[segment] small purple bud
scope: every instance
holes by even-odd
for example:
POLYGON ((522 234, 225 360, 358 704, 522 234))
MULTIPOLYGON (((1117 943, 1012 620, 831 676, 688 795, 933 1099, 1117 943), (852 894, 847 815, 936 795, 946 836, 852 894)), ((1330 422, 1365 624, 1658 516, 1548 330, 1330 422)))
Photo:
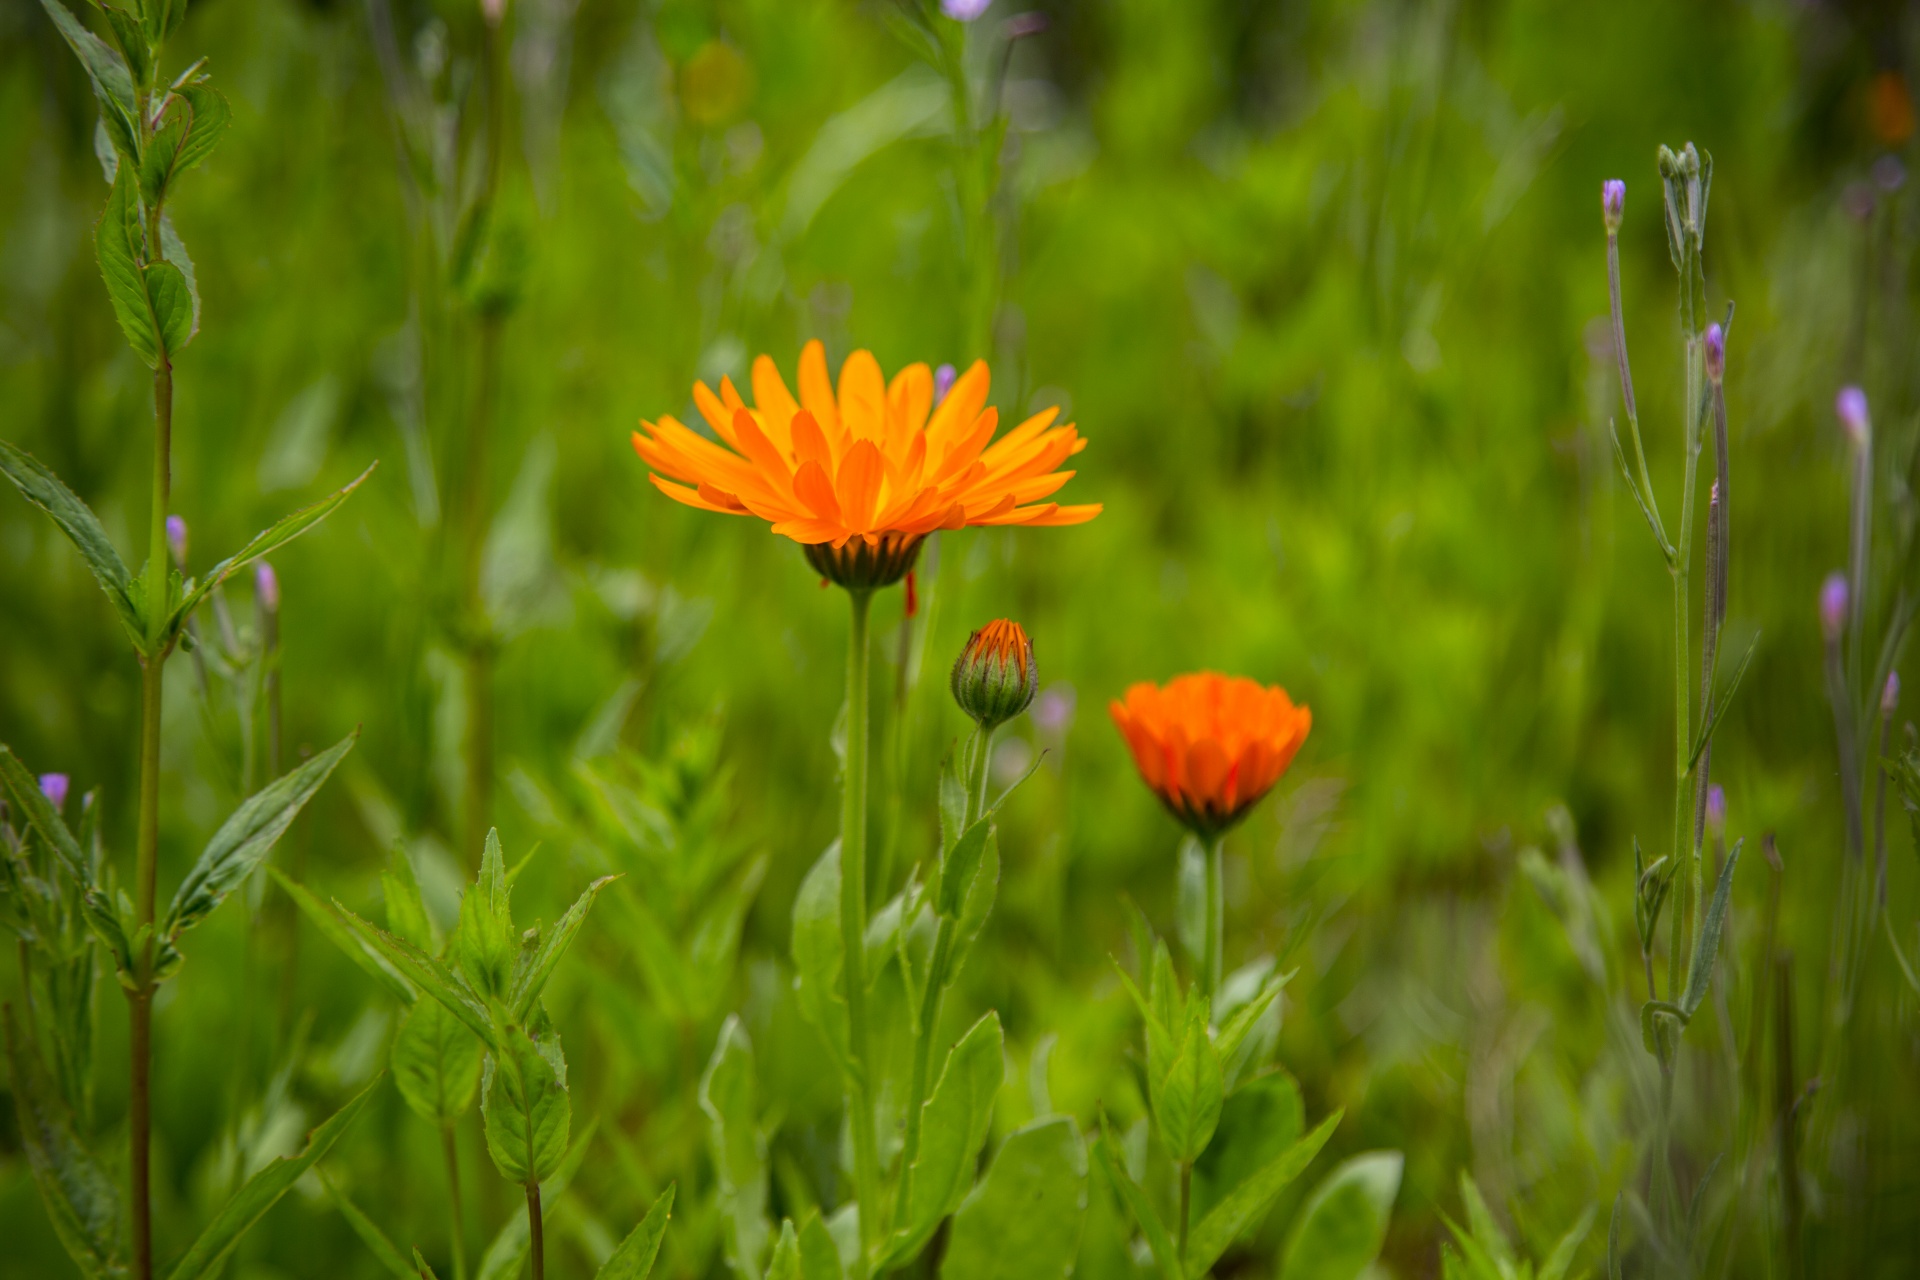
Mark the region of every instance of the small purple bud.
POLYGON ((1623 219, 1625 187, 1624 181, 1617 179, 1608 179, 1603 182, 1602 195, 1603 215, 1608 231, 1617 231, 1623 219))
POLYGON ((1723 788, 1716 783, 1709 787, 1707 795, 1705 818, 1710 831, 1717 836, 1723 835, 1726 821, 1726 800, 1723 788))
POLYGON ((1704 336, 1705 366, 1707 376, 1712 383, 1717 384, 1721 383, 1724 377, 1725 365, 1725 338, 1721 324, 1713 323, 1708 326, 1704 336))
POLYGON ((1883 688, 1880 704, 1882 715, 1890 718, 1897 708, 1900 691, 1900 679, 1897 672, 1890 672, 1883 688))
POLYGON ((1870 422, 1867 397, 1858 386, 1846 386, 1836 396, 1835 411, 1850 439, 1857 447, 1866 445, 1870 428, 1870 422))
POLYGON ((970 22, 980 17, 989 7, 991 0, 941 0, 941 7, 946 16, 960 22, 970 22))
POLYGON ((943 402, 957 379, 957 374, 954 365, 942 363, 934 372, 934 402, 936 406, 943 402))
POLYGON ((183 518, 177 515, 169 515, 165 522, 165 537, 176 566, 184 570, 188 553, 188 527, 183 518))
POLYGON ((1849 593, 1846 577, 1838 572, 1833 572, 1824 580, 1819 597, 1819 614, 1823 634, 1828 643, 1837 643, 1843 633, 1848 609, 1849 593))
POLYGON ((1012 41, 1040 34, 1047 30, 1049 24, 1046 14, 1030 11, 1012 16, 1006 23, 1004 29, 1007 40, 1012 41))
POLYGON ((276 575, 270 564, 263 561, 256 566, 255 575, 256 594, 261 607, 268 612, 273 613, 278 612, 280 605, 280 591, 276 575))
POLYGON ((63 808, 69 792, 70 780, 68 775, 56 773, 40 775, 38 781, 40 789, 56 811, 63 808))

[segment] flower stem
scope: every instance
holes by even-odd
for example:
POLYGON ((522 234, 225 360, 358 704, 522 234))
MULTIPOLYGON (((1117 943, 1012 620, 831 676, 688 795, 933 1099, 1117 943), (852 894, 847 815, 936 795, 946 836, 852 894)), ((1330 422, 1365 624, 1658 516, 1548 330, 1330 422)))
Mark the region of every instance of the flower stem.
POLYGON ((1208 841, 1205 856, 1205 891, 1204 958, 1200 979, 1202 992, 1211 1004, 1217 1000, 1223 977, 1224 933, 1223 860, 1224 835, 1216 834, 1208 841))
POLYGON ((871 1248, 879 1223, 879 1174, 872 1097, 871 1055, 866 1017, 866 974, 864 940, 867 909, 865 880, 867 817, 869 638, 870 591, 850 590, 851 614, 847 676, 847 713, 841 830, 841 917, 852 1073, 848 1093, 863 1254, 871 1248))
POLYGON ((526 1185, 526 1195, 529 1224, 531 1268, 532 1280, 544 1280, 544 1244, 540 1188, 537 1181, 529 1181, 526 1185))
MULTIPOLYGON (((957 921, 942 913, 937 924, 935 942, 922 1001, 907 1098, 906 1127, 900 1160, 900 1179, 894 1207, 896 1220, 908 1206, 912 1187, 914 1162, 917 1158, 922 1136, 922 1110, 930 1088, 931 1060, 945 991, 951 976, 949 972, 957 921)), ((960 828, 963 833, 984 814, 993 731, 988 730, 979 736, 967 785, 967 799, 960 828)))
POLYGON ((1178 1167, 1177 1256, 1184 1271, 1188 1248, 1191 1208, 1192 1162, 1181 1162, 1178 1167))
POLYGON ((467 1272, 464 1239, 464 1217, 459 1170, 456 1129, 451 1121, 442 1124, 443 1149, 449 1184, 449 1219, 450 1243, 455 1280, 465 1280, 467 1272))

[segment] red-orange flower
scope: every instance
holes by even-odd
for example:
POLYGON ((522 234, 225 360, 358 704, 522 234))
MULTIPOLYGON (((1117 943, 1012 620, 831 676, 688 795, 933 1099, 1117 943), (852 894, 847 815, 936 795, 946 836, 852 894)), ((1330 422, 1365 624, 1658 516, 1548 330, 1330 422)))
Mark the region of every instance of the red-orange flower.
POLYGON ((1311 729, 1311 711, 1293 703, 1283 688, 1263 686, 1252 680, 1204 672, 1177 677, 1164 687, 1138 682, 1110 704, 1110 713, 1129 746, 1143 779, 1177 817, 1203 838, 1222 832, 1242 818, 1280 779, 1311 729))
POLYGON ((797 400, 768 356, 760 356, 751 367, 755 404, 749 407, 729 379, 722 379, 718 395, 701 382, 693 390, 696 407, 722 443, 716 443, 669 417, 646 423, 632 437, 634 448, 654 471, 651 480, 669 498, 700 509, 764 518, 774 531, 806 546, 817 568, 843 582, 835 568, 859 569, 859 586, 885 585, 907 571, 920 539, 937 529, 984 525, 1071 525, 1091 520, 1101 505, 1063 505, 1048 500, 1075 472, 1055 469, 1085 444, 1072 424, 1055 426, 1056 408, 1032 416, 996 441, 997 411, 986 405, 990 376, 985 362, 976 362, 935 406, 934 376, 925 364, 909 365, 888 382, 870 351, 854 351, 841 367, 837 388, 829 379, 823 346, 814 340, 801 351, 797 400))

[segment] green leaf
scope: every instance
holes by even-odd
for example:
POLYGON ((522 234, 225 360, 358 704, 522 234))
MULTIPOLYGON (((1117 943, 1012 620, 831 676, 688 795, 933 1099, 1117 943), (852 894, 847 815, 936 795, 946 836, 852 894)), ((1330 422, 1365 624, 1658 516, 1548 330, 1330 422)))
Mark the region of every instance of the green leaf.
POLYGON ((1490 1210, 1477 1184, 1464 1168, 1460 1175, 1460 1190, 1471 1234, 1468 1239, 1486 1253, 1494 1267, 1503 1274, 1514 1269, 1518 1263, 1510 1240, 1490 1210))
POLYGON ((750 860, 697 916, 687 949, 686 994, 692 1013, 704 1022, 723 1005, 734 976, 744 923, 770 862, 764 854, 750 860))
POLYGON ((247 876, 275 844, 358 739, 357 728, 344 739, 250 796, 216 833, 176 891, 165 918, 163 933, 172 938, 200 922, 247 876))
POLYGON ((378 466, 377 461, 340 490, 317 502, 290 514, 258 534, 233 555, 215 565, 204 580, 189 585, 179 606, 170 617, 168 635, 175 635, 184 627, 185 621, 204 598, 244 566, 272 552, 301 535, 332 513, 378 466))
POLYGON ((197 166, 215 148, 231 121, 231 108, 222 94, 206 85, 197 83, 183 86, 177 91, 191 109, 191 123, 174 162, 174 172, 178 174, 197 166))
POLYGON ((800 1229, 800 1250, 801 1272, 803 1280, 844 1280, 844 1271, 838 1248, 824 1220, 817 1214, 811 1214, 800 1229))
POLYGON ((594 881, 542 939, 538 948, 514 977, 509 998, 509 1014, 516 1022, 525 1020, 554 968, 584 923, 594 901, 604 887, 619 877, 607 876, 594 881))
POLYGON ((1297 1217, 1284 1254, 1283 1272, 1288 1280, 1357 1280, 1377 1257, 1384 1242, 1405 1159, 1398 1150, 1363 1153, 1342 1163, 1318 1185, 1297 1217))
POLYGON ((1670 1017, 1682 1030, 1688 1024, 1689 1016, 1685 1010, 1678 1006, 1665 1001, 1646 1001, 1641 1005, 1640 1016, 1643 1046, 1648 1053, 1659 1057, 1661 1052, 1658 1031, 1660 1016, 1670 1017))
POLYGON ((147 279, 142 266, 144 238, 140 230, 131 165, 120 165, 107 204, 96 227, 95 242, 97 260, 117 319, 134 352, 152 369, 158 366, 161 348, 159 330, 147 290, 147 279))
POLYGON ((430 953, 439 947, 435 929, 426 908, 411 860, 403 844, 396 842, 381 873, 383 897, 389 932, 430 953))
POLYGON ((60 1101, 34 1044, 24 1041, 9 1005, 5 1011, 5 1043, 21 1147, 56 1233, 72 1260, 89 1277, 126 1276, 121 1250, 122 1210, 117 1188, 78 1137, 69 1111, 60 1101))
POLYGON ((144 207, 149 210, 162 205, 173 174, 180 147, 186 136, 190 123, 190 110, 182 102, 178 109, 173 109, 174 98, 168 97, 167 115, 162 125, 146 140, 139 167, 140 191, 144 207))
POLYGON ((1004 1078, 1003 1035, 997 1014, 991 1011, 979 1019, 948 1055, 930 1099, 922 1107, 921 1147, 912 1168, 912 1178, 901 1231, 889 1253, 895 1263, 903 1263, 919 1252, 937 1229, 939 1222, 957 1209, 971 1187, 979 1153, 987 1137, 994 1100, 1004 1078))
POLYGON ((253 1176, 226 1202, 170 1274, 170 1280, 197 1280, 214 1275, 237 1243, 300 1178, 322 1158, 357 1117, 381 1082, 378 1077, 311 1133, 305 1148, 297 1155, 275 1159, 253 1176))
POLYGON ((1133 1217, 1146 1241, 1162 1280, 1183 1280, 1176 1246, 1143 1189, 1138 1186, 1127 1171, 1124 1155, 1117 1149, 1104 1114, 1100 1116, 1101 1135, 1095 1147, 1096 1156, 1133 1217))
POLYGON ((55 474, 30 455, 6 441, 0 441, 0 468, 25 499, 48 514, 81 553, 139 652, 146 653, 144 625, 129 593, 129 577, 127 569, 93 512, 57 478, 55 474))
POLYGON ((1235 1189, 1280 1156, 1304 1133, 1304 1110, 1299 1090, 1292 1077, 1280 1069, 1248 1081, 1225 1098, 1214 1140, 1194 1163, 1191 1213, 1197 1222, 1235 1189))
POLYGON ((482 1072, 483 1045, 462 1022, 435 999, 416 1002, 401 1024, 390 1051, 390 1062, 397 1087, 404 1101, 417 1115, 437 1125, 446 1125, 469 1111, 475 1100, 482 1072))
POLYGON ((1590 1232, 1597 1215, 1597 1204, 1589 1204, 1574 1225, 1558 1242, 1553 1251, 1539 1269, 1536 1280, 1564 1280, 1570 1270, 1578 1249, 1590 1232))
POLYGON ((41 0, 42 6, 85 68, 102 111, 103 118, 118 150, 128 157, 137 158, 139 151, 138 134, 134 124, 138 118, 137 98, 132 73, 120 54, 94 35, 58 0, 41 0))
POLYGON ((1756 633, 1732 674, 1725 689, 1715 700, 1706 719, 1700 727, 1689 757, 1689 770, 1696 765, 1731 703, 1757 651, 1760 635, 1756 633))
POLYGON ((458 922, 448 948, 448 959, 474 992, 489 1000, 506 996, 517 954, 510 907, 511 878, 507 875, 497 830, 488 831, 480 871, 474 884, 463 894, 458 922))
POLYGON ((378 1226, 346 1196, 324 1170, 316 1170, 321 1182, 335 1205, 352 1230, 368 1248, 386 1271, 400 1280, 416 1280, 420 1274, 378 1226))
POLYGON ((849 1050, 850 1036, 842 985, 845 952, 838 917, 840 888, 839 843, 833 842, 804 878, 795 902, 792 929, 792 947, 798 985, 798 998, 803 1015, 821 1032, 830 1053, 844 1076, 850 1076, 853 1068, 849 1050))
POLYGON ((759 1127, 753 1049, 737 1015, 730 1015, 721 1030, 711 1062, 701 1083, 699 1103, 708 1118, 720 1206, 725 1218, 723 1237, 727 1261, 740 1276, 756 1280, 769 1233, 767 1218, 767 1149, 759 1127))
POLYGON ((954 848, 961 835, 967 804, 966 790, 959 773, 954 751, 949 749, 942 761, 939 782, 939 808, 941 847, 944 862, 946 853, 954 848))
POLYGON ((143 271, 146 288, 164 349, 170 356, 188 345, 194 331, 194 302, 183 275, 173 263, 162 260, 148 264, 143 271))
POLYGON ((1741 852, 1742 842, 1736 841, 1723 866, 1697 940, 1689 971, 1686 987, 1680 1003, 1689 1020, 1704 1000, 1709 990, 1717 962, 1734 872, 1741 852))
POLYGON ((124 58, 133 84, 147 84, 151 70, 149 42, 144 28, 135 15, 115 5, 95 0, 95 5, 104 15, 119 47, 118 51, 124 58))
POLYGON ((161 233, 162 257, 179 270, 187 290, 191 304, 191 326, 189 338, 198 333, 201 310, 195 267, 169 216, 163 213, 160 226, 161 233))
POLYGON ((87 928, 109 953, 122 986, 128 990, 136 990, 139 984, 135 976, 135 964, 129 939, 118 914, 105 893, 90 888, 81 899, 82 914, 87 928))
POLYGON ((660 923, 650 907, 640 897, 638 889, 617 892, 610 897, 611 908, 620 919, 616 923, 616 931, 627 944, 639 966, 649 994, 664 1015, 676 1019, 691 1015, 690 979, 676 943, 660 923))
POLYGON ((596 1280, 646 1280, 657 1258, 671 1214, 677 1184, 670 1184, 655 1201, 643 1220, 626 1238, 596 1273, 596 1280))
POLYGON ((269 865, 267 872, 292 899, 303 914, 324 936, 405 1005, 414 1005, 418 994, 399 971, 356 933, 333 907, 322 901, 312 892, 269 865))
POLYGON ((443 963, 359 917, 336 902, 334 908, 356 937, 369 945, 411 983, 446 1007, 491 1050, 497 1047, 498 1038, 486 1006, 475 998, 459 977, 443 963))
POLYGON ((1186 1030, 1179 1052, 1153 1094, 1152 1107, 1161 1137, 1175 1163, 1192 1162, 1204 1151, 1213 1136, 1222 1109, 1224 1087, 1223 1070, 1207 1029, 1207 1001, 1202 997, 1190 1004, 1186 1030))
POLYGON ((0 744, 0 788, 24 816, 31 827, 52 850, 80 888, 91 887, 87 860, 81 846, 42 790, 37 779, 5 744, 0 744))
POLYGON ((991 912, 996 898, 1000 871, 1000 858, 997 846, 997 834, 989 829, 978 870, 973 876, 956 924, 952 954, 947 971, 949 983, 959 971, 991 912))
POLYGON ((953 1216, 947 1250, 940 1273, 944 1280, 1063 1280, 1073 1270, 1088 1200, 1086 1149, 1075 1123, 1069 1117, 1054 1117, 1028 1125, 1007 1137, 985 1175, 953 1216))
POLYGON ((798 1237, 792 1219, 783 1219, 763 1280, 801 1280, 801 1264, 798 1237))
POLYGON ((973 886, 991 831, 991 821, 982 819, 972 824, 961 836, 946 859, 941 872, 938 908, 942 915, 957 917, 962 913, 973 886))
MULTIPOLYGON (((523 1208, 510 1214, 483 1254, 475 1280, 517 1280, 526 1266, 531 1243, 529 1218, 523 1208)), ((555 1171, 541 1182, 542 1222, 546 1222, 580 1168, 599 1126, 598 1119, 590 1122, 573 1141, 555 1171)))
POLYGON ((523 1185, 549 1178, 566 1153, 570 1119, 570 1103, 564 1077, 564 1060, 559 1057, 557 1036, 539 1045, 523 1027, 509 1027, 500 1032, 500 1044, 485 1066, 481 1101, 487 1145, 497 1169, 506 1180, 523 1185))
POLYGON ((1190 1230, 1187 1260, 1187 1276, 1204 1276, 1225 1250, 1261 1215, 1266 1212, 1279 1192, 1302 1172, 1333 1133, 1344 1113, 1336 1111, 1315 1129, 1253 1175, 1239 1184, 1190 1230))

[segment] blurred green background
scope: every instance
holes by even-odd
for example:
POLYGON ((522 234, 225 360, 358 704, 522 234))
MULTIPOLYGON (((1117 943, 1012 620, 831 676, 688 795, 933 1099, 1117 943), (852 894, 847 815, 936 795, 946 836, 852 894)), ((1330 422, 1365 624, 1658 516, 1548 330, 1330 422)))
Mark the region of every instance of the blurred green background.
MULTIPOLYGON (((1847 553, 1847 458, 1830 405, 1841 383, 1865 385, 1879 430, 1877 603, 1909 582, 1915 414, 1912 114, 1901 74, 1920 47, 1920 15, 1897 3, 1248 3, 1235 0, 1042 0, 1047 29, 1011 47, 992 350, 969 350, 968 282, 945 86, 890 29, 884 0, 513 0, 503 219, 518 254, 518 301, 503 324, 486 591, 506 638, 498 660, 499 823, 511 857, 542 841, 522 895, 549 917, 604 860, 564 816, 584 759, 723 760, 714 838, 769 855, 728 999, 759 1037, 769 1106, 796 1134, 838 1105, 787 990, 787 921, 798 880, 834 833, 839 795, 828 734, 842 696, 845 608, 764 525, 681 509, 652 491, 626 437, 641 416, 693 417, 688 389, 769 351, 790 377, 802 341, 873 349, 885 367, 990 357, 1002 415, 1060 403, 1090 441, 1064 499, 1107 504, 1084 528, 944 534, 921 563, 922 623, 903 649, 897 591, 877 606, 876 700, 901 807, 880 812, 893 876, 932 845, 934 770, 965 724, 945 697, 945 668, 972 626, 1011 615, 1035 636, 1044 695, 995 762, 1009 779, 1047 753, 1006 814, 1001 905, 963 980, 967 1009, 999 1008, 1015 1062, 1000 1128, 1037 1109, 1139 1111, 1126 1075, 1137 1028, 1108 956, 1127 953, 1130 902, 1172 932, 1178 831, 1137 781, 1104 707, 1127 683, 1207 667, 1279 682, 1314 709, 1314 734, 1278 794, 1229 840, 1229 964, 1272 950, 1295 966, 1280 1047, 1314 1114, 1347 1108, 1333 1152, 1399 1148, 1408 1162, 1382 1264, 1394 1276, 1434 1275, 1461 1168, 1540 1251, 1590 1202, 1604 1207, 1582 1262, 1602 1267, 1605 1205, 1634 1175, 1636 1079, 1604 1034, 1614 1003, 1588 980, 1520 854, 1576 842, 1614 917, 1602 945, 1632 975, 1632 843, 1669 830, 1672 725, 1669 585, 1606 442, 1619 401, 1608 336, 1599 182, 1623 176, 1626 321, 1656 486, 1677 510, 1681 367, 1653 150, 1692 139, 1716 161, 1706 248, 1709 312, 1738 302, 1730 345, 1733 652, 1761 640, 1712 757, 1736 837, 1778 832, 1782 948, 1795 955, 1799 1080, 1819 1071, 1828 929, 1844 836, 1814 594, 1847 553)), ((200 570, 276 516, 382 464, 339 515, 279 556, 289 750, 318 750, 359 724, 362 742, 277 855, 349 906, 371 908, 387 849, 402 840, 444 905, 476 851, 461 847, 460 684, 448 583, 467 347, 433 284, 469 155, 478 7, 449 0, 196 0, 173 56, 206 54, 236 117, 219 151, 169 209, 197 261, 204 331, 178 362, 174 494, 200 570)), ((112 321, 88 240, 105 195, 86 80, 32 0, 0 1, 0 432, 56 469, 98 511, 131 563, 142 555, 151 428, 146 376, 112 321)), ((159 1015, 158 1146, 162 1257, 181 1247, 240 1163, 278 1153, 377 1062, 390 1011, 362 975, 294 925, 270 887, 200 933, 159 1015)), ((131 849, 138 674, 83 563, 37 511, 0 494, 0 734, 29 764, 103 790, 116 859, 131 849)), ((609 1153, 582 1172, 573 1240, 632 1216, 675 1169, 663 1126, 718 1023, 677 1028, 648 1001, 608 914, 550 998, 572 1060, 576 1123, 597 1113, 609 1153)), ((1873 948, 1855 1090, 1808 1154, 1809 1231, 1867 1274, 1905 1274, 1920 1250, 1915 1000, 1873 948)), ((162 892, 241 793, 232 699, 170 666, 162 892)), ((398 1240, 438 1240, 439 1180, 430 1133, 387 1096, 330 1160, 398 1240)), ((231 1275, 376 1275, 336 1211, 310 1185, 247 1241, 231 1275)), ((0 1277, 66 1275, 4 1108, 0 1131, 0 1277)), ((1682 1130, 1695 1174, 1733 1139, 1706 1074, 1682 1130)), ((1734 955, 1754 946, 1770 873, 1752 857, 1735 884, 1734 955)), ((1912 922, 1920 886, 1906 830, 1894 824, 1891 918, 1912 922)), ((968 33, 991 75, 1011 8, 999 2, 968 33)), ((1769 1236, 1749 1222, 1733 1273, 1761 1274, 1769 1236)), ((1269 1275, 1285 1213, 1239 1265, 1269 1275)), ((124 1038, 119 1000, 101 995, 107 1060, 124 1038)), ((1733 962, 1725 989, 1744 1010, 1754 974, 1733 962)), ((719 1264, 669 1247, 669 1275, 719 1264)), ((1083 1274, 1126 1274, 1125 1257, 1087 1258, 1083 1274)), ((124 1101, 103 1070, 105 1133, 124 1101)))

